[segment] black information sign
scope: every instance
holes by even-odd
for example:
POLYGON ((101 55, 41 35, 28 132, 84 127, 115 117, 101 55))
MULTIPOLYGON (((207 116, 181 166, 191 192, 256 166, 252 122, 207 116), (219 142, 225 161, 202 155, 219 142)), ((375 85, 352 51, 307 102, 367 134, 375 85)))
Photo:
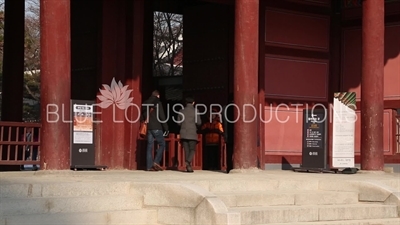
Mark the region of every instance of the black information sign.
POLYGON ((94 101, 75 100, 71 100, 71 117, 73 123, 71 125, 71 140, 70 163, 71 169, 87 169, 98 168, 103 169, 107 166, 95 166, 95 155, 94 142, 93 119, 94 118, 93 107, 94 101))
POLYGON ((325 169, 327 168, 327 130, 327 115, 325 109, 304 109, 303 112, 303 135, 302 158, 302 168, 306 168, 325 169))

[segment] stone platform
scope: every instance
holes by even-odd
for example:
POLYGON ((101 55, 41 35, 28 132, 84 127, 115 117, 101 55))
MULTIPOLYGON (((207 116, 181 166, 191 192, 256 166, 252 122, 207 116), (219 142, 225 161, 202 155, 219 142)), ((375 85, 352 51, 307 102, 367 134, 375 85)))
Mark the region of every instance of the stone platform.
POLYGON ((144 171, 107 171, 42 171, 4 172, 0 173, 0 225, 54 224, 73 225, 94 224, 177 225, 192 224, 200 225, 213 224, 224 225, 228 224, 245 225, 278 224, 313 224, 317 225, 328 224, 362 225, 375 224, 400 225, 400 173, 370 172, 360 171, 355 174, 305 173, 277 170, 246 170, 228 174, 222 172, 204 171, 197 171, 190 173, 175 171, 148 172, 144 171))

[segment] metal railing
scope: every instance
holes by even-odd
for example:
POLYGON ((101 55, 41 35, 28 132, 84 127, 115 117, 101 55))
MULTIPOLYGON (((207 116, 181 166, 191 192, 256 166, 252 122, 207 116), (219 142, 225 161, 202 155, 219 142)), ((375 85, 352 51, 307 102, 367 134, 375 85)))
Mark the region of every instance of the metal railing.
MULTIPOLYGON (((11 122, 0 122, 0 165, 40 165, 40 134, 41 124, 39 123, 11 122)), ((172 134, 165 138, 166 146, 161 164, 166 169, 171 169, 184 170, 186 169, 184 152, 180 142, 179 135, 172 134)), ((198 137, 198 142, 192 164, 193 169, 201 170, 203 165, 203 135, 199 134, 198 137)), ((226 169, 226 148, 222 136, 220 137, 220 161, 221 169, 226 169)), ((144 155, 146 147, 146 140, 142 139, 139 148, 144 155)), ((145 164, 145 157, 139 157, 138 161, 143 161, 145 164)))
MULTIPOLYGON (((179 135, 174 134, 170 133, 165 139, 166 144, 166 148, 163 154, 161 165, 163 169, 178 170, 185 170, 186 166, 185 161, 185 157, 183 149, 181 144, 179 135)), ((194 157, 192 163, 192 168, 196 170, 202 170, 202 136, 200 133, 198 136, 198 144, 196 145, 196 149, 194 157)), ((140 146, 138 148, 140 152, 138 161, 141 165, 138 165, 138 169, 144 169, 146 161, 146 149, 147 143, 146 139, 139 138, 140 142, 140 146)), ((153 148, 153 158, 157 147, 157 143, 155 141, 153 148)))
MULTIPOLYGON (((179 135, 173 134, 169 134, 169 136, 165 138, 166 144, 166 148, 163 154, 161 165, 163 169, 174 170, 186 170, 185 158, 184 151, 181 144, 179 135)), ((192 168, 195 170, 201 170, 203 167, 203 135, 198 133, 198 142, 195 153, 192 163, 192 168)), ((226 170, 226 146, 222 136, 220 136, 219 145, 219 161, 221 170, 226 170)), ((142 162, 138 167, 138 169, 144 169, 145 165, 146 143, 146 139, 140 139, 140 145, 138 148, 141 153, 138 160, 142 162)), ((156 142, 153 150, 153 154, 155 154, 156 142)))
POLYGON ((38 165, 40 161, 40 135, 41 123, 10 122, 0 122, 0 165, 25 165, 27 164, 38 165))

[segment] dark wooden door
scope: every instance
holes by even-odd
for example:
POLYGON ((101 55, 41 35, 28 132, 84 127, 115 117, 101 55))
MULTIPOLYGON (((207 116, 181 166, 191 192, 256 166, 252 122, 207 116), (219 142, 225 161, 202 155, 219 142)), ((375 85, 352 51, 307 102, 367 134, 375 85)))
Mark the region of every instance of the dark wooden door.
MULTIPOLYGON (((216 104, 224 107, 228 102, 228 96, 232 89, 233 79, 233 46, 234 10, 233 5, 205 3, 206 4, 188 7, 184 9, 183 64, 183 90, 184 96, 190 95, 194 97, 197 104, 205 104, 208 112, 210 111, 210 104, 216 104)), ((225 148, 221 147, 220 157, 221 169, 226 169, 225 148)), ((203 116, 203 122, 207 121, 207 116, 203 116)))
POLYGON ((183 83, 184 93, 194 95, 197 103, 210 104, 226 104, 229 91, 233 77, 233 27, 234 21, 233 6, 229 5, 207 3, 203 5, 187 7, 184 11, 184 47, 183 83))

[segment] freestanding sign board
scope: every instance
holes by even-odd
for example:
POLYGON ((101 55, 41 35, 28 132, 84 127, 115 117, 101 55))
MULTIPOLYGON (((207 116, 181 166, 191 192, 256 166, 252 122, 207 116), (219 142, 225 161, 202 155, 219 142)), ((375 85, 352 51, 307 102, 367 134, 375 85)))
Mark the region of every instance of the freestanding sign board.
POLYGON ((325 108, 320 109, 317 108, 313 109, 303 109, 303 130, 302 163, 301 168, 317 169, 327 169, 327 125, 327 114, 325 108))
POLYGON ((70 165, 71 169, 78 169, 105 168, 105 166, 95 166, 95 154, 94 143, 93 120, 93 101, 75 100, 71 100, 71 115, 73 123, 71 127, 70 165))
POLYGON ((355 166, 354 158, 355 150, 354 152, 355 136, 355 122, 357 118, 355 112, 356 95, 355 92, 339 92, 334 94, 333 111, 333 123, 332 146, 332 167, 337 168, 350 168, 355 166))

